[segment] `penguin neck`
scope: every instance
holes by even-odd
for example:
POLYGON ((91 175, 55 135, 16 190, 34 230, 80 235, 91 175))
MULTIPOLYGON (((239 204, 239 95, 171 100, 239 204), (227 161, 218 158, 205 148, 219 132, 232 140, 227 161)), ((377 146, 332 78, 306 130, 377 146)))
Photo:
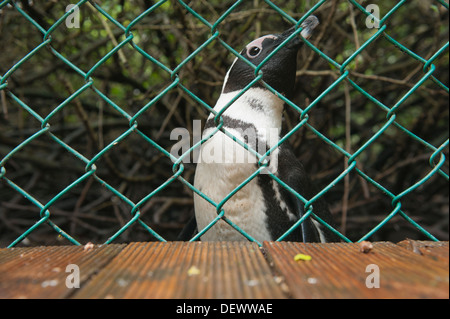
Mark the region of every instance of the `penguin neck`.
MULTIPOLYGON (((250 88, 232 104, 227 109, 223 114, 225 117, 233 120, 251 124, 258 130, 272 130, 276 129, 281 131, 282 121, 282 115, 284 106, 284 102, 279 98, 268 90, 264 88, 250 88)), ((241 90, 221 94, 214 109, 218 113, 233 100, 241 91, 241 90)), ((227 127, 227 121, 224 121, 224 126, 227 127)), ((215 117, 211 113, 210 118, 215 117)))

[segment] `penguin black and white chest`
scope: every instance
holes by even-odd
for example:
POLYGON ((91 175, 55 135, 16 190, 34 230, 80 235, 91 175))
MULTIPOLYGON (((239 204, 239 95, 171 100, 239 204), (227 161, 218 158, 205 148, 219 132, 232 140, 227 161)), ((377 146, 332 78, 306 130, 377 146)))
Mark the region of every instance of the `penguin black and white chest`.
MULTIPOLYGON (((253 41, 242 50, 241 55, 255 66, 259 66, 274 50, 279 49, 261 67, 263 81, 255 82, 245 93, 241 92, 256 78, 254 69, 244 59, 236 58, 229 69, 225 78, 221 94, 214 108, 216 114, 228 106, 221 116, 221 130, 217 129, 215 114, 209 115, 201 137, 206 141, 202 144, 193 185, 217 205, 214 205, 198 194, 194 194, 195 218, 199 232, 207 226, 218 216, 219 208, 224 210, 224 216, 256 240, 260 242, 276 240, 292 227, 305 213, 304 203, 295 195, 259 167, 257 154, 263 155, 272 149, 266 169, 306 199, 312 198, 316 193, 303 167, 294 154, 287 141, 278 146, 281 133, 284 101, 266 87, 266 84, 288 99, 293 95, 296 76, 297 53, 303 42, 298 35, 283 46, 279 47, 296 29, 292 28, 281 34, 267 35, 253 41), (259 173, 249 179, 259 168, 259 173)), ((333 240, 333 234, 317 221, 308 216, 285 240, 311 242, 324 242, 333 240)), ((200 237, 202 241, 240 241, 248 239, 225 221, 220 219, 200 237)), ((313 212, 332 226, 331 216, 324 201, 320 199, 313 203, 313 212)), ((318 24, 318 19, 311 15, 302 25, 301 35, 307 39, 318 24)))

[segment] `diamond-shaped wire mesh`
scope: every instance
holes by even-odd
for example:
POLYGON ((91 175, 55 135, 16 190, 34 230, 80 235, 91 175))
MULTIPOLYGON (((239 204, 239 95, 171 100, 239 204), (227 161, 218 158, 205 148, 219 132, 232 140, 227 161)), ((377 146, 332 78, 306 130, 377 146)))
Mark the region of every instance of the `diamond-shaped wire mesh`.
MULTIPOLYGON (((83 0, 70 7, 70 2, 5 1, 0 2, 0 22, 2 50, 0 57, 0 88, 2 111, 0 134, 0 221, 0 245, 14 246, 22 242, 54 244, 54 237, 78 244, 89 241, 106 243, 135 240, 174 240, 193 210, 192 197, 195 192, 215 206, 218 220, 225 220, 250 240, 256 240, 228 219, 223 207, 228 199, 264 170, 264 156, 260 156, 259 168, 242 184, 219 203, 213 201, 192 185, 195 166, 189 161, 204 140, 192 138, 199 126, 195 120, 204 120, 212 110, 230 62, 249 41, 263 34, 278 33, 294 25, 298 27, 311 14, 318 16, 322 24, 300 52, 295 99, 286 100, 285 132, 279 143, 291 143, 320 190, 312 199, 295 194, 305 205, 306 215, 278 240, 282 240, 308 217, 331 227, 314 214, 314 202, 323 196, 340 226, 332 230, 345 241, 390 240, 413 237, 435 240, 448 238, 448 2, 443 0, 417 1, 306 1, 301 2, 260 0, 246 1, 116 1, 100 2, 83 0), (177 128, 187 128, 190 143, 177 158, 169 151, 175 142, 170 133, 177 128), (379 10, 379 18, 372 9, 374 3, 379 10)), ((226 108, 216 116, 217 128, 232 137, 219 123, 226 108)), ((274 174, 268 175, 280 185, 295 193, 274 174)), ((208 226, 191 239, 195 240, 208 231, 208 226)))

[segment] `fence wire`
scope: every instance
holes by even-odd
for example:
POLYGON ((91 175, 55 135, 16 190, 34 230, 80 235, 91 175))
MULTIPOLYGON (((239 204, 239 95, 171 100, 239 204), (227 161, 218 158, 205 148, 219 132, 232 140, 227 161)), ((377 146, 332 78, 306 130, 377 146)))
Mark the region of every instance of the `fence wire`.
MULTIPOLYGON (((213 20, 198 13, 198 5, 208 6, 208 3, 163 0, 154 2, 131 20, 120 19, 114 7, 106 3, 84 0, 78 2, 69 10, 43 21, 35 14, 37 3, 7 0, 0 3, 0 16, 3 21, 13 12, 20 17, 23 28, 32 29, 42 39, 37 43, 28 43, 32 48, 21 57, 17 57, 8 65, 1 65, 0 84, 3 112, 16 106, 20 117, 32 118, 40 127, 31 126, 18 144, 1 148, 0 175, 2 192, 10 196, 19 195, 16 204, 26 202, 23 206, 31 207, 25 214, 35 222, 23 231, 23 226, 5 224, 2 230, 18 236, 7 245, 13 247, 42 228, 49 227, 59 236, 76 245, 83 244, 77 237, 75 228, 62 229, 67 219, 81 217, 60 214, 58 203, 70 192, 79 192, 77 206, 87 195, 77 190, 88 184, 99 184, 103 191, 118 200, 129 215, 110 229, 104 244, 117 242, 131 226, 138 227, 149 235, 148 240, 168 241, 158 230, 158 226, 145 220, 143 213, 151 209, 152 200, 178 185, 202 196, 216 207, 218 214, 216 221, 224 219, 250 240, 256 241, 228 219, 222 208, 227 200, 244 186, 244 182, 222 201, 216 203, 191 184, 192 176, 186 176, 186 165, 183 161, 191 156, 204 140, 199 141, 178 157, 171 154, 167 147, 159 142, 162 132, 151 131, 141 125, 148 112, 158 107, 170 93, 188 100, 206 114, 212 111, 212 105, 194 91, 201 84, 191 85, 182 79, 185 74, 192 73, 192 63, 202 64, 197 59, 214 48, 224 49, 234 58, 251 37, 247 36, 240 46, 230 45, 223 31, 229 19, 237 19, 242 7, 251 1, 223 2, 215 8, 216 16, 213 20), (101 169, 115 161, 108 156, 118 145, 136 142, 136 136, 140 144, 145 144, 151 157, 142 159, 151 163, 153 158, 163 158, 171 161, 171 176, 151 189, 143 189, 144 194, 137 200, 124 191, 122 185, 102 176, 101 169), (84 171, 75 170, 79 176, 56 192, 43 196, 20 178, 15 163, 23 158, 19 155, 25 149, 31 149, 44 140, 68 153, 74 166, 82 164, 84 171), (63 83, 70 95, 58 97, 59 103, 47 114, 33 104, 32 100, 23 98, 23 92, 14 79, 35 56, 44 54, 54 64, 77 76, 78 82, 63 83), (89 134, 96 135, 89 118, 77 103, 88 92, 102 102, 102 112, 109 112, 126 121, 127 126, 90 155, 71 144, 71 136, 62 136, 58 130, 68 112, 75 109, 89 134), (131 49, 146 61, 142 66, 165 74, 164 78, 155 78, 147 84, 149 100, 137 107, 118 104, 107 83, 97 76, 102 67, 113 61, 127 62, 120 53, 131 49), (153 19, 171 24, 180 23, 163 15, 166 9, 176 6, 180 19, 192 19, 190 23, 196 28, 210 30, 201 43, 190 43, 189 50, 184 57, 176 56, 179 50, 175 50, 173 55, 154 55, 152 48, 140 46, 143 36, 139 28, 153 19), (79 9, 95 13, 105 26, 104 30, 91 30, 106 34, 102 37, 108 48, 98 52, 96 61, 73 62, 58 39, 58 32, 73 32, 76 43, 77 29, 70 29, 65 25, 79 9)), ((312 198, 306 199, 296 194, 303 201, 307 217, 315 218, 347 242, 368 240, 394 219, 403 219, 427 239, 440 240, 421 224, 421 218, 414 220, 404 208, 418 189, 438 180, 448 185, 448 129, 437 138, 423 138, 402 122, 403 109, 422 88, 431 86, 448 98, 448 70, 445 80, 436 66, 436 61, 448 58, 448 40, 427 56, 421 56, 393 34, 396 27, 391 25, 392 18, 402 10, 409 10, 412 1, 386 2, 393 6, 382 11, 379 19, 368 9, 369 1, 307 1, 306 11, 296 13, 268 0, 261 0, 255 2, 273 16, 298 27, 310 14, 318 15, 325 23, 330 3, 335 10, 351 8, 358 26, 368 23, 376 24, 376 28, 361 31, 354 25, 354 34, 361 42, 349 53, 337 56, 330 56, 319 35, 305 41, 307 54, 326 63, 327 69, 315 72, 319 75, 328 72, 334 74, 334 80, 308 103, 285 100, 290 112, 300 119, 277 144, 289 142, 294 135, 305 130, 333 152, 345 158, 345 166, 312 198), (334 229, 314 214, 313 204, 318 198, 325 197, 338 185, 347 184, 351 174, 390 200, 391 208, 362 235, 352 239, 340 228, 334 229), (370 136, 353 151, 319 128, 313 119, 321 104, 333 97, 338 89, 344 89, 346 97, 363 96, 374 107, 373 112, 386 118, 370 136), (389 43, 391 50, 397 50, 415 61, 423 73, 409 83, 407 91, 394 92, 395 105, 387 105, 372 92, 357 82, 353 71, 365 52, 372 50, 382 41, 389 43), (425 156, 428 162, 425 174, 418 177, 404 189, 397 192, 380 178, 374 177, 363 167, 380 138, 390 138, 393 129, 408 137, 409 143, 422 146, 421 157, 425 156)), ((425 9, 448 13, 448 4, 445 0, 426 1, 425 9)), ((1 55, 7 56, 12 43, 2 41, 1 55)), ((195 241, 214 224, 210 224, 190 240, 195 241)), ((363 75, 376 82, 382 80, 381 76, 370 74, 363 75)), ((289 189, 276 175, 270 174, 272 179, 289 189)), ((285 237, 303 222, 303 218, 279 240, 285 237)), ((177 38, 184 35, 179 33, 174 36, 172 48, 176 46, 177 38)), ((260 21, 248 19, 245 23, 261 25, 260 21)), ((260 168, 248 180, 255 178, 263 167, 260 160, 260 168)), ((339 32, 338 27, 329 23, 329 27, 339 32)), ((171 109, 171 116, 176 116, 177 109, 171 109)), ((12 208, 7 202, 0 209, 12 208)), ((33 72, 44 72, 38 66, 33 72)), ((2 221, 11 221, 3 214, 2 221)), ((217 116, 218 122, 226 109, 217 116)), ((49 185, 55 182, 51 179, 46 179, 49 185)), ((111 207, 111 214, 119 214, 111 207)), ((41 160, 52 162, 49 157, 41 160)), ((46 180, 41 174, 37 179, 46 180)), ((193 205, 188 200, 185 205, 193 205)))

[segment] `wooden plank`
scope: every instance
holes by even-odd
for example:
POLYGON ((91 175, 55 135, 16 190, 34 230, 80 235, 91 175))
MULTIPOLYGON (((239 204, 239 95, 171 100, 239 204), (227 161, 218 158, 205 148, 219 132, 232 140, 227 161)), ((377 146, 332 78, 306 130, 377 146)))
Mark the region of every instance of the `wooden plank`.
POLYGON ((373 243, 373 249, 367 254, 360 252, 360 244, 316 244, 265 242, 264 247, 265 258, 261 249, 255 243, 205 242, 188 243, 180 242, 161 243, 151 242, 125 245, 94 246, 91 250, 80 247, 45 247, 0 249, 0 298, 221 298, 364 298, 449 298, 448 242, 433 243, 429 242, 401 243, 397 245, 390 243, 373 243), (70 264, 76 264, 80 270, 81 289, 66 288, 66 267, 70 264), (380 271, 380 288, 366 288, 366 279, 371 273, 366 271, 366 266, 376 264, 380 271), (300 253, 312 256, 310 261, 295 261, 294 256, 300 253))
POLYGON ((448 260, 447 265, 413 253, 391 243, 373 243, 373 249, 368 253, 361 253, 359 244, 336 243, 328 244, 310 244, 283 242, 265 242, 264 246, 268 259, 272 261, 275 268, 285 279, 293 298, 449 298, 449 283, 448 260), (368 276, 374 274, 373 270, 366 272, 368 264, 378 266, 380 277, 380 288, 368 288, 365 283, 368 276), (294 257, 299 253, 311 256, 311 261, 295 261, 294 257))
POLYGON ((76 288, 67 288, 66 283, 67 276, 73 272, 66 272, 66 267, 70 264, 74 264, 78 266, 81 286, 95 273, 104 267, 125 245, 106 245, 104 246, 94 246, 88 250, 83 247, 73 246, 18 248, 4 249, 0 250, 0 298, 66 298, 76 290, 76 288))
POLYGON ((204 298, 281 298, 285 297, 280 287, 275 281, 270 269, 260 249, 256 244, 248 242, 196 242, 192 243, 182 242, 171 242, 167 243, 153 242, 146 243, 133 243, 129 245, 108 264, 105 269, 79 290, 73 297, 78 298, 187 298, 191 299, 204 298))

